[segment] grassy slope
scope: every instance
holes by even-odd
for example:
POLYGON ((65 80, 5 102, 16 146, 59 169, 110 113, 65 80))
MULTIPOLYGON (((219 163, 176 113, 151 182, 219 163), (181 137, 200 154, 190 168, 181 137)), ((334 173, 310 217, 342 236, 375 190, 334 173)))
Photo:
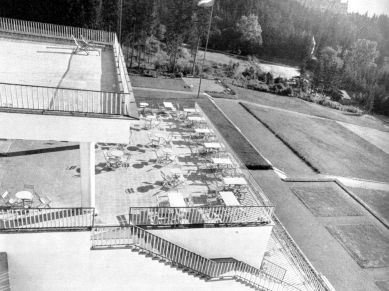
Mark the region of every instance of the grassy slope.
POLYGON ((171 90, 180 91, 192 92, 192 91, 185 82, 181 79, 175 79, 159 77, 157 78, 148 77, 134 76, 130 76, 131 84, 134 87, 141 87, 159 89, 171 90))
POLYGON ((245 89, 231 85, 231 87, 238 95, 241 100, 256 103, 262 105, 270 106, 315 116, 322 117, 353 124, 372 128, 384 131, 389 132, 389 118, 378 119, 371 116, 357 116, 347 115, 347 113, 312 103, 296 98, 287 97, 245 89))
POLYGON ((249 105, 247 107, 257 118, 268 126, 274 131, 297 152, 312 165, 323 173, 334 175, 353 177, 389 182, 389 155, 332 120, 318 119, 292 113, 282 112, 272 109, 265 109, 257 106, 249 105))

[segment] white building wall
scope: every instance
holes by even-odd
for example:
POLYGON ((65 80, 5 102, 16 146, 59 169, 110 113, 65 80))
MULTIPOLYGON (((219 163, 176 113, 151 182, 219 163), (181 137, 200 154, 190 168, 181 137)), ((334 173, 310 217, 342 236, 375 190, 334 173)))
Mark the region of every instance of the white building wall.
POLYGON ((263 257, 269 240, 273 225, 266 225, 268 226, 251 227, 205 228, 156 230, 148 230, 152 233, 182 247, 209 259, 216 258, 227 258, 231 257, 244 262, 255 267, 260 268, 263 257))
MULTIPOLYGON (((33 290, 46 291, 95 291, 162 290, 201 291, 250 290, 245 286, 233 280, 218 282, 206 282, 146 257, 128 249, 100 250, 90 251, 90 232, 56 232, 49 233, 0 234, 0 250, 7 252, 11 287, 11 291, 29 291, 33 290)), ((224 242, 219 247, 223 249, 224 242)), ((255 241, 250 242, 255 245, 255 241)))

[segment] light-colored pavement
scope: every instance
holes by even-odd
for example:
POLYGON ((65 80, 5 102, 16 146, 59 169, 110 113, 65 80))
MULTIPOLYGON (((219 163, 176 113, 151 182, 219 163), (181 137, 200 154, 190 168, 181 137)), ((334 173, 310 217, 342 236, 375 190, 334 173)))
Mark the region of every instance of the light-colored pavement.
POLYGON ((42 42, 35 42, 31 40, 21 40, 4 38, 0 38, 0 82, 5 83, 77 89, 114 92, 117 92, 117 83, 116 70, 114 60, 113 51, 109 49, 96 51, 91 51, 89 55, 83 52, 72 53, 75 46, 70 43, 66 44, 42 42))
POLYGON ((376 146, 388 154, 389 154, 389 133, 380 131, 378 130, 360 126, 355 125, 338 121, 338 123, 345 127, 356 134, 363 138, 367 141, 376 146))

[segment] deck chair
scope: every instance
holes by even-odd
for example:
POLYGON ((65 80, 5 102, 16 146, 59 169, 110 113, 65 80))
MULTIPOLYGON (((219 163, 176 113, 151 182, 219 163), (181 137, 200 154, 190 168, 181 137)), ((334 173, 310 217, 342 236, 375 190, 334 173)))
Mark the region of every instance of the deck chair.
POLYGON ((7 198, 9 194, 8 190, 7 192, 6 190, 1 196, 3 201, 6 206, 21 206, 22 202, 20 199, 9 198, 9 199, 7 198))
POLYGON ((158 147, 159 145, 159 139, 155 137, 152 136, 150 132, 148 132, 148 136, 149 142, 147 145, 155 146, 158 147))
POLYGON ((74 51, 72 52, 75 53, 78 51, 76 50, 82 50, 86 52, 88 56, 89 54, 88 47, 85 43, 78 41, 72 34, 72 37, 75 43, 76 47, 74 51))
POLYGON ((109 151, 105 150, 103 151, 104 159, 105 157, 107 167, 112 169, 113 168, 117 168, 121 165, 120 160, 117 159, 112 157, 109 157, 108 152, 109 151))
POLYGON ((175 183, 175 179, 168 175, 167 175, 162 171, 160 171, 162 179, 163 179, 162 184, 163 187, 170 187, 174 185, 175 183))
MULTIPOLYGON (((100 53, 98 49, 97 48, 97 44, 92 41, 87 41, 81 34, 81 42, 86 45, 87 48, 90 49, 97 51, 99 54, 100 56, 100 53)), ((105 50, 105 45, 104 48, 105 50)))
POLYGON ((40 203, 42 203, 37 207, 40 208, 51 208, 49 204, 53 201, 48 197, 50 196, 45 196, 47 197, 43 197, 39 198, 40 203))

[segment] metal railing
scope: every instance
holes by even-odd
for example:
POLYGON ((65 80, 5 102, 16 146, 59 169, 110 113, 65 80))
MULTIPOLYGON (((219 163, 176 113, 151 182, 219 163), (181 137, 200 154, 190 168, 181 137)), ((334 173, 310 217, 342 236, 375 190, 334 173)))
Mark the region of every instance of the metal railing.
POLYGON ((282 281, 284 278, 286 273, 286 269, 283 268, 263 258, 261 266, 261 271, 278 279, 282 281))
POLYGON ((0 18, 0 31, 12 32, 17 33, 49 37, 62 38, 72 40, 72 35, 77 38, 81 38, 81 35, 87 40, 99 43, 108 44, 114 43, 114 38, 116 34, 111 32, 74 27, 51 24, 36 22, 15 19, 7 18, 0 18))
POLYGON ((10 208, 8 209, 0 209, 0 229, 33 229, 56 228, 83 228, 92 227, 94 223, 94 218, 95 208, 10 208))
POLYGON ((282 247, 281 250, 289 261, 295 268, 298 272, 301 278, 305 282, 305 286, 311 290, 320 291, 331 291, 331 287, 330 289, 325 282, 317 272, 289 234, 285 228, 274 214, 272 218, 275 224, 273 228, 272 235, 282 247))
POLYGON ((54 111, 93 113, 119 115, 125 112, 123 101, 129 94, 111 92, 91 91, 87 90, 67 89, 51 87, 36 86, 0 83, 0 107, 27 109, 32 109, 54 111))
POLYGON ((210 280, 215 279, 234 279, 238 281, 243 281, 252 286, 266 290, 298 290, 298 289, 270 275, 263 272, 259 269, 240 261, 219 262, 208 259, 148 232, 145 230, 135 226, 119 227, 93 227, 91 235, 91 249, 106 249, 129 247, 136 248, 139 252, 144 252, 158 259, 172 264, 187 270, 189 272, 195 273, 210 280))
POLYGON ((166 226, 171 225, 207 224, 229 224, 234 225, 267 224, 271 222, 271 218, 268 214, 272 212, 268 208, 273 206, 219 206, 217 207, 200 206, 196 207, 130 207, 129 212, 129 221, 135 225, 162 225, 166 226))
POLYGON ((120 44, 117 39, 116 33, 114 39, 113 49, 115 60, 115 65, 117 73, 118 80, 119 86, 119 91, 123 93, 127 93, 126 97, 124 100, 126 114, 134 115, 135 112, 137 112, 136 108, 136 104, 129 76, 127 70, 126 64, 120 44), (131 112, 130 109, 134 109, 131 112))
MULTIPOLYGON (((196 102, 195 107, 196 109, 206 121, 209 128, 213 131, 216 136, 216 138, 219 142, 224 144, 226 148, 227 152, 229 152, 233 158, 239 165, 239 169, 244 175, 251 189, 254 193, 256 198, 259 199, 260 203, 265 206, 275 206, 273 202, 269 199, 253 177, 252 176, 249 171, 236 153, 220 132, 219 132, 217 128, 208 117, 202 110, 200 106, 196 102)), ((274 207, 268 209, 271 209, 270 217, 273 213, 274 207)))

